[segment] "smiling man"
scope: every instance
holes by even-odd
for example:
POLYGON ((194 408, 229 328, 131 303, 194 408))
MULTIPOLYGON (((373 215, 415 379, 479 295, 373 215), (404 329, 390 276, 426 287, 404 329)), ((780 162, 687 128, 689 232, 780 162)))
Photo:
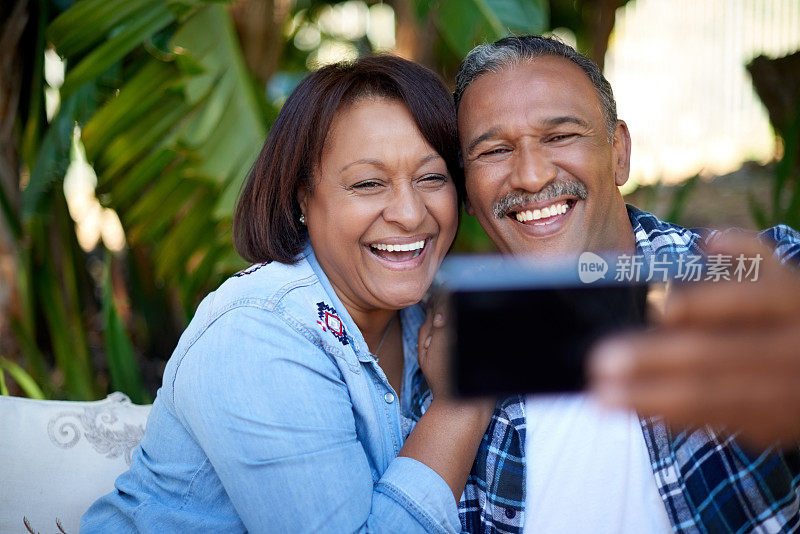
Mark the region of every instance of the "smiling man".
POLYGON ((578 250, 634 250, 634 241, 623 200, 617 188, 627 182, 631 139, 625 123, 616 119, 613 103, 604 108, 591 81, 578 65, 557 56, 545 56, 513 66, 488 72, 476 78, 460 95, 459 127, 470 202, 469 209, 502 252, 557 253, 578 250))
MULTIPOLYGON (((761 280, 753 284, 720 283, 694 288, 674 297, 660 326, 644 334, 615 340, 595 352, 595 396, 585 395, 506 400, 494 415, 460 505, 463 525, 469 532, 665 532, 779 532, 800 527, 800 458, 796 446, 800 425, 800 276, 779 262, 800 264, 800 235, 780 225, 758 235, 776 254, 764 262, 761 280), (782 438, 786 448, 754 454, 739 445, 739 439, 762 448, 782 438), (704 424, 724 425, 740 434, 714 430, 704 424), (600 404, 624 409, 607 412, 600 404)), ((509 37, 471 51, 458 73, 455 98, 468 201, 467 208, 503 253, 549 255, 593 251, 615 251, 652 257, 710 252, 771 255, 759 242, 674 226, 625 204, 618 188, 628 180, 631 143, 627 125, 618 119, 611 87, 595 64, 565 44, 547 37, 509 37)))

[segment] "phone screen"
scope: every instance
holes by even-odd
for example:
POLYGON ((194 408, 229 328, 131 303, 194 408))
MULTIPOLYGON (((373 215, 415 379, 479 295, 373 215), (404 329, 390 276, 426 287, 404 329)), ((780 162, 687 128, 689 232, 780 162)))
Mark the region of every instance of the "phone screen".
POLYGON ((460 396, 488 396, 524 393, 550 393, 582 390, 586 384, 584 365, 588 350, 599 338, 614 332, 643 326, 646 321, 646 305, 648 288, 646 284, 615 284, 600 286, 583 285, 562 287, 467 289, 449 291, 450 358, 454 393, 460 396))

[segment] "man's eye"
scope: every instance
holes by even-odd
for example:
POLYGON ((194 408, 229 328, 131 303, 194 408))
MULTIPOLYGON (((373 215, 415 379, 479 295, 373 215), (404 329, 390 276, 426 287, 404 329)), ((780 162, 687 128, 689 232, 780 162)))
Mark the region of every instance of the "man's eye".
POLYGON ((556 142, 565 140, 573 137, 578 134, 568 133, 566 134, 559 134, 551 136, 547 139, 550 142, 556 142))
POLYGON ((509 150, 511 149, 504 147, 498 147, 481 153, 479 156, 480 157, 498 155, 504 154, 511 151, 509 150))

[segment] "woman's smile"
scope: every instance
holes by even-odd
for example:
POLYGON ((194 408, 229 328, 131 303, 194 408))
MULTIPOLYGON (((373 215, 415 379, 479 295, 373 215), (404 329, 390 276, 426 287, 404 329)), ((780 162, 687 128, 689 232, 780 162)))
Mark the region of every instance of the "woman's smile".
POLYGON ((386 268, 397 270, 409 270, 417 268, 423 264, 426 254, 430 247, 428 245, 433 241, 433 236, 413 236, 409 238, 397 237, 382 239, 368 245, 367 248, 374 257, 386 268))

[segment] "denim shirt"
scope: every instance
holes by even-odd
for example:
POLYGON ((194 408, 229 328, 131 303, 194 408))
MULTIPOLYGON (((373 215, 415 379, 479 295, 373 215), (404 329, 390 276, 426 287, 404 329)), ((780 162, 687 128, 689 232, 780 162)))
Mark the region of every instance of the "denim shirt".
POLYGON ((203 300, 169 361, 140 445, 135 449, 130 469, 117 479, 114 491, 98 500, 82 518, 81 532, 431 532, 460 531, 457 505, 449 487, 439 475, 418 460, 397 456, 413 423, 424 410, 425 383, 417 363, 416 340, 425 313, 418 305, 402 310, 404 369, 401 396, 393 390, 356 326, 332 288, 309 246, 295 265, 273 263, 256 265, 234 276, 203 300))

